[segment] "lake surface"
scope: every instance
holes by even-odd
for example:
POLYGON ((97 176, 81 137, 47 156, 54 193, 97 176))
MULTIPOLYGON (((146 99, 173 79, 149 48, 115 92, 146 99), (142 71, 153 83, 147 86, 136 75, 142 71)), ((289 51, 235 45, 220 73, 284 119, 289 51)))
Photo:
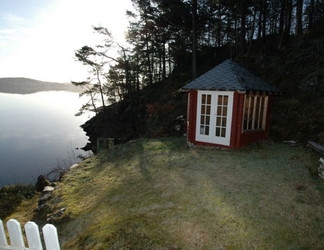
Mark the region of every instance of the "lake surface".
POLYGON ((5 185, 21 183, 29 184, 30 183, 34 184, 39 175, 48 173, 58 166, 65 167, 69 167, 68 165, 75 163, 78 154, 87 155, 92 153, 82 151, 84 150, 76 149, 86 145, 88 138, 80 126, 89 119, 89 115, 84 115, 80 117, 73 116, 78 111, 84 101, 79 98, 77 93, 60 91, 50 91, 24 95, 0 93, 0 187, 5 185))

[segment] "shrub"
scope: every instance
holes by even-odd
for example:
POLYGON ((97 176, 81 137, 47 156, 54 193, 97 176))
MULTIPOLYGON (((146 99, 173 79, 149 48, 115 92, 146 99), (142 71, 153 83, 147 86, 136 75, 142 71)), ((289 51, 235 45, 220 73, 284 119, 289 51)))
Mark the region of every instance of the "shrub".
POLYGON ((15 185, 13 186, 5 186, 1 188, 0 189, 0 218, 4 218, 11 214, 15 209, 22 201, 26 199, 30 199, 35 195, 36 191, 35 186, 31 185, 15 185))

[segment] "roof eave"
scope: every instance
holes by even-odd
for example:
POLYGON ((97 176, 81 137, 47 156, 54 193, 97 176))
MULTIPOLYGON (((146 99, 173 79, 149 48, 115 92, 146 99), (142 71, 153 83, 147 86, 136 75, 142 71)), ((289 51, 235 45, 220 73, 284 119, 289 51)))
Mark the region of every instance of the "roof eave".
POLYGON ((232 90, 234 89, 226 89, 206 88, 180 88, 178 91, 178 92, 183 93, 187 93, 192 90, 209 91, 235 91, 241 94, 244 94, 250 92, 257 92, 264 93, 267 95, 275 95, 279 96, 283 95, 283 92, 279 90, 275 91, 263 90, 252 90, 238 89, 232 90))
POLYGON ((185 93, 190 91, 190 89, 187 89, 182 88, 178 89, 178 92, 183 93, 185 93))

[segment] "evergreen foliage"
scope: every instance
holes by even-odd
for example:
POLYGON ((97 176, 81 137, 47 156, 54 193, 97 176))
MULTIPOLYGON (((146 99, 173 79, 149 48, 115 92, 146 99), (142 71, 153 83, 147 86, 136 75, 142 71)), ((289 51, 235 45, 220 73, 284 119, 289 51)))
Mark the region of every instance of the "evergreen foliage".
POLYGON ((176 91, 191 80, 194 75, 200 75, 226 59, 231 58, 285 91, 285 98, 277 98, 274 113, 275 124, 272 135, 278 140, 287 139, 307 140, 311 138, 318 139, 323 121, 323 112, 317 110, 322 104, 322 91, 315 91, 315 99, 310 92, 301 90, 310 87, 322 90, 324 85, 322 69, 324 21, 324 0, 280 0, 276 1, 260 0, 249 1, 199 0, 132 0, 135 12, 127 11, 126 15, 129 20, 129 28, 126 37, 128 45, 124 47, 114 42, 108 29, 104 27, 94 27, 95 31, 103 36, 103 42, 95 48, 85 46, 76 52, 77 59, 91 68, 96 82, 86 81, 80 84, 87 84, 88 88, 84 93, 90 95, 91 101, 82 108, 95 110, 98 116, 84 126, 89 137, 103 137, 126 138, 169 134, 168 128, 174 118, 180 115, 185 115, 186 99, 176 91), (110 48, 118 48, 118 56, 112 56, 110 48), (103 108, 98 108, 96 96, 100 97, 100 104, 103 108), (165 111, 166 107, 172 107, 169 112, 165 111), (114 104, 106 107, 105 103, 114 104), (313 54, 318 61, 313 60, 313 54), (308 102, 309 97, 313 102, 308 102), (290 124, 293 118, 294 124, 290 124))

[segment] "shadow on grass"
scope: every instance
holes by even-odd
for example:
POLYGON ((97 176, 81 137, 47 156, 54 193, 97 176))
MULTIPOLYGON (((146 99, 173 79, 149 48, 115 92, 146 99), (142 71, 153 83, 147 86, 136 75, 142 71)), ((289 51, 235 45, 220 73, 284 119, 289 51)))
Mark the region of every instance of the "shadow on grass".
POLYGON ((309 176, 305 165, 309 164, 309 155, 301 149, 292 149, 281 145, 269 144, 261 148, 230 151, 194 149, 187 149, 183 138, 164 138, 152 140, 140 140, 120 146, 95 158, 87 171, 87 163, 78 170, 84 173, 78 177, 78 182, 84 179, 82 186, 78 185, 81 190, 74 193, 86 209, 78 211, 82 215, 87 215, 78 242, 67 243, 68 248, 97 249, 246 249, 252 248, 265 249, 289 249, 316 248, 324 244, 324 230, 322 226, 324 221, 320 215, 324 213, 323 192, 317 192, 316 185, 309 176), (304 186, 302 190, 297 187, 304 186))

